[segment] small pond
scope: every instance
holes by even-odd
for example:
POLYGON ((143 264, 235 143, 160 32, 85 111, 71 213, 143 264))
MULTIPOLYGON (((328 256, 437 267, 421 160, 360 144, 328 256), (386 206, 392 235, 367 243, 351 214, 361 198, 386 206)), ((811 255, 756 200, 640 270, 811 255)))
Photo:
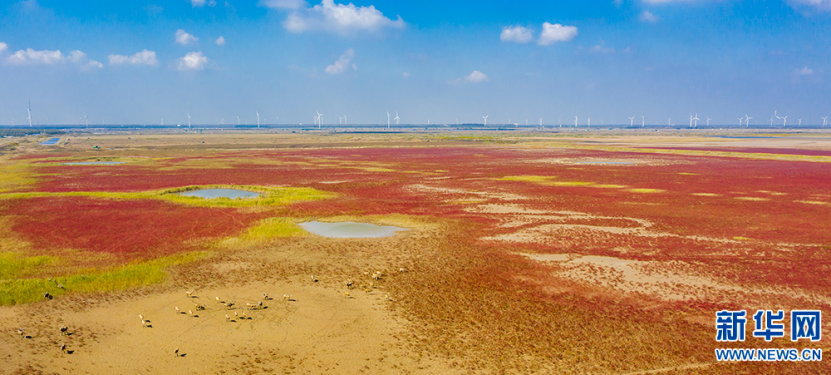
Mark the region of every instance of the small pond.
POLYGON ((60 140, 60 138, 51 138, 39 144, 44 145, 53 145, 57 144, 60 140))
POLYGON ((634 162, 614 161, 584 161, 582 162, 577 162, 577 164, 603 164, 622 165, 628 165, 635 164, 634 162))
POLYGON ((365 223, 347 222, 341 222, 331 223, 314 221, 298 224, 305 229, 314 234, 326 237, 335 238, 375 238, 391 236, 398 231, 403 231, 408 229, 391 226, 379 226, 365 223))
POLYGON ((114 165, 123 164, 123 162, 111 161, 91 161, 89 162, 75 162, 63 163, 63 165, 79 165, 83 166, 90 165, 114 165))
POLYGON ((228 198, 232 199, 243 198, 255 198, 259 196, 259 193, 235 189, 227 189, 218 188, 214 189, 204 189, 194 190, 180 193, 178 195, 199 197, 208 199, 221 198, 228 198))

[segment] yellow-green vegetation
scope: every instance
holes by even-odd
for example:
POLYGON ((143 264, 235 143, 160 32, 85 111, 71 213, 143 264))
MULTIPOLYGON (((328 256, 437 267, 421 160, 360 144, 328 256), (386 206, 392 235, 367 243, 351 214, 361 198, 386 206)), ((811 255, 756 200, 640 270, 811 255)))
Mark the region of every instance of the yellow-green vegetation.
POLYGON ((571 145, 570 148, 592 150, 600 150, 614 152, 635 152, 642 153, 665 154, 703 156, 744 158, 747 159, 772 160, 806 161, 811 162, 822 162, 827 163, 831 162, 831 156, 819 155, 774 154, 772 153, 748 153, 723 151, 701 150, 658 149, 654 149, 616 146, 595 146, 571 145))
MULTIPOLYGON (((625 185, 609 184, 597 184, 592 182, 578 181, 552 181, 557 177, 551 176, 544 176, 527 175, 523 176, 507 176, 496 180, 511 181, 517 181, 530 182, 548 186, 571 187, 586 187, 599 188, 622 189, 627 187, 625 185)), ((657 190, 655 189, 644 189, 647 190, 657 190)))
POLYGON ((829 203, 821 201, 805 200, 798 200, 794 202, 815 205, 829 205, 829 203))
POLYGON ((638 193, 658 193, 666 191, 661 189, 641 188, 631 188, 633 189, 628 189, 628 191, 638 193))
POLYGON ((0 280, 7 280, 20 278, 36 272, 39 267, 43 267, 54 263, 56 258, 48 256, 39 256, 27 257, 15 252, 4 252, 0 254, 0 280))
POLYGON ((9 191, 30 185, 35 183, 36 179, 30 174, 26 165, 20 164, 15 164, 11 165, 0 165, 0 193, 9 191))
POLYGON ((769 198, 755 197, 735 197, 734 199, 738 200, 747 201, 767 201, 771 200, 769 198))
POLYGON ((270 187, 235 185, 195 185, 185 187, 139 192, 29 192, 0 194, 0 199, 22 199, 42 197, 87 197, 109 199, 158 199, 183 204, 206 207, 241 207, 264 206, 280 206, 302 201, 310 201, 333 198, 337 195, 333 193, 320 191, 312 188, 270 187), (213 189, 216 188, 237 189, 260 193, 259 197, 242 199, 217 198, 211 199, 179 195, 178 193, 202 189, 213 189))
POLYGON ((276 238, 302 237, 308 235, 308 232, 296 224, 295 220, 288 218, 275 217, 262 220, 242 234, 238 236, 226 238, 218 242, 218 246, 229 248, 264 243, 276 238))
POLYGON ((716 197, 720 196, 719 194, 709 193, 692 193, 690 194, 695 196, 712 197, 716 197))
MULTIPOLYGON (((190 262, 205 258, 210 254, 203 252, 190 252, 121 266, 106 270, 89 269, 83 270, 80 274, 42 279, 6 279, 0 280, 0 305, 11 305, 45 300, 45 292, 54 297, 69 293, 86 293, 119 290, 158 283, 165 281, 167 267, 190 262)), ((9 266, 18 268, 3 271, 11 274, 18 273, 18 269, 23 269, 39 262, 49 262, 41 257, 28 258, 9 255, 9 266)))
POLYGON ((685 175, 694 176, 699 174, 697 173, 681 172, 677 173, 680 175, 685 175))

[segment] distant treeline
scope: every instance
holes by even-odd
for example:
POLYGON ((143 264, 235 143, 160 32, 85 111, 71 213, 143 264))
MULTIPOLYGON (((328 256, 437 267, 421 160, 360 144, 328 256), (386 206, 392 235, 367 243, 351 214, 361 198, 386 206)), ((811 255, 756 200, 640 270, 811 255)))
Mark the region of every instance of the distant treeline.
POLYGON ((0 128, 0 136, 8 137, 11 136, 22 136, 39 134, 52 135, 64 134, 65 132, 61 130, 51 129, 25 128, 0 128))

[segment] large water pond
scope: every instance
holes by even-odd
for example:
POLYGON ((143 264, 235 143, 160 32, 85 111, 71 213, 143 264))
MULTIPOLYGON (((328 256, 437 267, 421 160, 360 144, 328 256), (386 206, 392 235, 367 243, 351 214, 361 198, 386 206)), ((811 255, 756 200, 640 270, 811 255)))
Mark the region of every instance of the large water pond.
POLYGON ((215 189, 205 189, 195 190, 179 193, 180 195, 187 196, 191 196, 209 199, 222 198, 228 198, 232 199, 243 198, 255 198, 259 196, 259 193, 235 189, 225 189, 217 188, 215 189))
POLYGON ((60 140, 60 138, 51 138, 39 144, 44 145, 53 145, 57 144, 60 140))
POLYGON ((398 231, 403 231, 407 229, 390 226, 379 226, 365 223, 347 222, 341 222, 331 223, 314 221, 298 224, 305 229, 314 234, 326 237, 335 238, 375 238, 391 236, 398 231))
POLYGON ((62 164, 64 165, 78 165, 82 166, 95 165, 114 165, 123 164, 123 162, 111 161, 91 161, 89 162, 72 162, 62 164))

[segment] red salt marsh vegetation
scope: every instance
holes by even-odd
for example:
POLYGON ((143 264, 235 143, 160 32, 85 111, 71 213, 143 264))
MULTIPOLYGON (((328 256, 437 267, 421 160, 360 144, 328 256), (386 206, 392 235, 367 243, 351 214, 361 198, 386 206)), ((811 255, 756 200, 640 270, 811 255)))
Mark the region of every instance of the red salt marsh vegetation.
POLYGON ((239 235, 263 218, 278 217, 291 221, 340 217, 372 222, 403 220, 412 230, 384 240, 335 240, 312 237, 288 238, 222 250, 218 258, 173 272, 175 285, 189 288, 236 281, 241 289, 252 274, 260 281, 298 283, 312 273, 323 281, 313 285, 331 291, 339 305, 358 300, 356 291, 345 299, 343 280, 352 279, 382 301, 383 310, 406 323, 406 332, 396 335, 403 351, 445 364, 441 372, 480 373, 761 373, 828 373, 828 362, 715 364, 714 347, 827 347, 828 323, 824 323, 825 340, 817 344, 751 339, 742 344, 715 343, 714 312, 725 309, 818 309, 831 314, 831 281, 825 276, 831 269, 831 163, 649 152, 620 152, 563 145, 555 147, 514 139, 504 143, 388 145, 397 139, 391 135, 359 148, 204 150, 193 155, 172 149, 113 152, 109 156, 145 158, 140 162, 109 166, 38 165, 37 158, 24 159, 38 180, 21 190, 59 195, 1 201, 4 225, 42 254, 68 248, 148 259, 182 251, 205 249, 206 240, 239 235), (206 184, 306 187, 337 194, 331 198, 258 209, 191 207, 170 202, 59 196, 68 192, 132 192, 206 184), (367 274, 383 269, 385 276, 373 281, 367 274), (191 280, 214 280, 202 286, 191 280), (633 164, 602 164, 605 160, 633 164))

